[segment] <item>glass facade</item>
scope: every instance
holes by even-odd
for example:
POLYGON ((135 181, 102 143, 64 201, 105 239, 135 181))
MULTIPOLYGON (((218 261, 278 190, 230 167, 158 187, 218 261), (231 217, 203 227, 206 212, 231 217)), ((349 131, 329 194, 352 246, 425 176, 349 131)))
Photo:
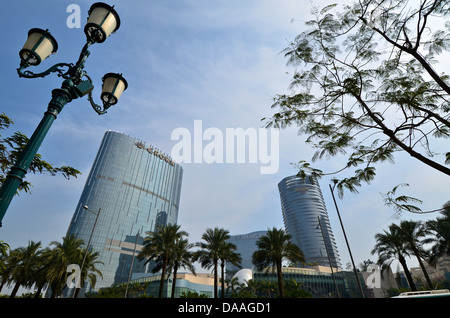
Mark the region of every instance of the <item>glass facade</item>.
POLYGON ((240 254, 241 258, 241 267, 239 268, 228 262, 226 268, 227 276, 232 276, 238 271, 242 268, 253 269, 252 258, 253 253, 257 250, 256 242, 258 241, 261 236, 266 235, 267 231, 257 231, 252 233, 236 235, 231 235, 228 242, 233 243, 237 248, 236 253, 240 254))
MULTIPOLYGON (((343 272, 341 271, 332 273, 303 268, 295 268, 283 267, 282 270, 283 279, 285 282, 292 280, 296 282, 300 285, 300 289, 304 290, 310 293, 313 298, 360 298, 360 293, 356 284, 354 274, 350 272, 343 272)), ((254 272, 253 275, 255 281, 270 281, 277 282, 277 274, 273 272, 254 272)))
POLYGON ((115 284, 126 282, 132 273, 143 273, 148 271, 136 257, 134 252, 141 249, 146 232, 155 230, 157 226, 177 223, 182 179, 182 168, 163 153, 139 140, 123 134, 111 131, 106 131, 93 164, 67 233, 82 239, 87 244, 92 233, 90 248, 99 253, 98 261, 104 264, 95 266, 101 271, 103 278, 98 277, 94 288, 87 283, 79 295, 115 284))
MULTIPOLYGON (((177 273, 176 283, 174 295, 174 298, 181 298, 183 294, 194 293, 204 296, 208 298, 212 298, 214 293, 214 280, 212 274, 200 273, 195 274, 187 273, 177 273)), ((153 274, 134 279, 130 284, 140 284, 145 287, 145 294, 151 297, 158 298, 159 293, 161 274, 153 274)), ((163 298, 170 298, 172 293, 173 281, 173 275, 170 275, 165 281, 163 289, 163 298)), ((143 295, 143 292, 139 293, 143 295)))
POLYGON ((292 236, 292 241, 303 251, 307 263, 316 263, 317 265, 332 266, 339 269, 341 265, 335 241, 331 228, 327 212, 320 187, 316 179, 310 176, 303 178, 296 176, 291 176, 283 179, 278 185, 281 203, 283 219, 286 231, 292 236))

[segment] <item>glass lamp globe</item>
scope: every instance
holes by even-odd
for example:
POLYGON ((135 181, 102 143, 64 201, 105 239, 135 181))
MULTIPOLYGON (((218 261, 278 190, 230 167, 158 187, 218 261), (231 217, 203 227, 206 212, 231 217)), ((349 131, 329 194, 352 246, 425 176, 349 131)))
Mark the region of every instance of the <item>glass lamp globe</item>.
POLYGON ((127 89, 128 85, 127 81, 123 78, 121 74, 111 73, 107 73, 103 78, 103 84, 102 89, 101 98, 103 102, 112 105, 116 104, 123 92, 127 89))
POLYGON ((88 38, 93 40, 98 43, 104 42, 109 35, 117 30, 120 26, 120 20, 119 16, 112 6, 110 6, 104 3, 99 2, 92 5, 89 11, 89 15, 88 20, 84 29, 85 34, 88 38))
POLYGON ((58 48, 57 42, 51 34, 47 30, 43 30, 38 28, 32 28, 28 33, 28 37, 26 42, 22 48, 19 53, 21 60, 26 62, 31 65, 39 65, 41 62, 52 54, 55 54, 58 48))

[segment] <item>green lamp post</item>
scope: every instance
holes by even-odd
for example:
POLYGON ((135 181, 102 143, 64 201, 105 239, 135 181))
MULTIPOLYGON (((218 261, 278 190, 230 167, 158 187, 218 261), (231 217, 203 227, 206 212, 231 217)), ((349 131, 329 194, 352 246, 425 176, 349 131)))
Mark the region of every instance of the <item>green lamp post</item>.
POLYGON ((103 3, 94 3, 90 8, 87 22, 84 29, 87 39, 76 64, 68 63, 59 63, 40 73, 33 73, 25 69, 31 66, 36 66, 51 55, 56 53, 58 45, 53 36, 46 30, 34 28, 29 31, 27 41, 19 53, 21 61, 20 66, 17 70, 19 77, 30 78, 44 77, 54 72, 64 79, 60 88, 52 90, 52 97, 41 121, 14 166, 10 169, 0 190, 0 225, 11 201, 14 196, 37 152, 52 124, 65 105, 75 99, 86 95, 94 110, 100 115, 105 114, 108 108, 117 103, 119 98, 128 85, 122 74, 108 73, 102 78, 103 82, 101 96, 103 107, 95 103, 92 97, 93 84, 91 79, 84 70, 85 61, 90 54, 88 49, 92 44, 104 42, 108 36, 116 31, 120 25, 120 19, 113 7, 103 3))

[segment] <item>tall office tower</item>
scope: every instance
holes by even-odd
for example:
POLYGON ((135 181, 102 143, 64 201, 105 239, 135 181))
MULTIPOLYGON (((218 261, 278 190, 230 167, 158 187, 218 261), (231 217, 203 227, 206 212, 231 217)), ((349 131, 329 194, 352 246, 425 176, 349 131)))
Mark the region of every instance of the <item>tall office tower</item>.
POLYGON ((283 179, 278 185, 280 195, 283 218, 286 232, 292 236, 292 241, 303 251, 307 263, 314 263, 325 266, 332 266, 339 269, 341 266, 337 248, 331 228, 326 208, 320 187, 316 179, 310 176, 303 178, 296 176, 291 176, 283 179))
POLYGON ((113 284, 127 282, 130 273, 142 273, 146 272, 143 264, 135 256, 142 246, 146 232, 155 230, 157 226, 177 223, 182 177, 182 168, 161 152, 137 139, 117 132, 107 131, 104 136, 80 198, 67 233, 83 240, 87 246, 92 233, 90 248, 99 253, 98 261, 104 264, 95 266, 101 271, 103 278, 97 277, 95 288, 88 284, 81 292, 97 291, 103 287, 107 287, 113 284), (132 264, 134 268, 130 271, 132 264))

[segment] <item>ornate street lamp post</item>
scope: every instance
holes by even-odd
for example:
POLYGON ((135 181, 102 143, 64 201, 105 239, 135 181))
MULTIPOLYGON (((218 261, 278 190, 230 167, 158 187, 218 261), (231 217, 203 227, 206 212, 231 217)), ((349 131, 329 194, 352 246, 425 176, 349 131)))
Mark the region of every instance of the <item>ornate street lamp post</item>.
POLYGON ((119 98, 128 85, 126 81, 121 74, 107 73, 103 78, 101 97, 103 107, 96 104, 92 97, 93 84, 91 79, 84 70, 85 61, 90 54, 88 49, 92 44, 104 42, 108 36, 116 31, 120 25, 120 19, 114 8, 104 3, 94 3, 89 10, 89 16, 84 30, 87 39, 76 64, 68 63, 59 63, 40 73, 33 73, 25 69, 31 66, 36 66, 52 54, 56 53, 58 45, 53 36, 46 30, 34 28, 29 31, 27 41, 19 53, 21 61, 20 66, 17 70, 19 77, 30 78, 44 77, 54 72, 64 79, 60 88, 52 90, 52 97, 41 121, 17 161, 8 174, 0 190, 0 225, 8 207, 46 135, 54 121, 65 105, 75 99, 86 95, 94 110, 100 115, 105 114, 108 108, 117 103, 119 98))

